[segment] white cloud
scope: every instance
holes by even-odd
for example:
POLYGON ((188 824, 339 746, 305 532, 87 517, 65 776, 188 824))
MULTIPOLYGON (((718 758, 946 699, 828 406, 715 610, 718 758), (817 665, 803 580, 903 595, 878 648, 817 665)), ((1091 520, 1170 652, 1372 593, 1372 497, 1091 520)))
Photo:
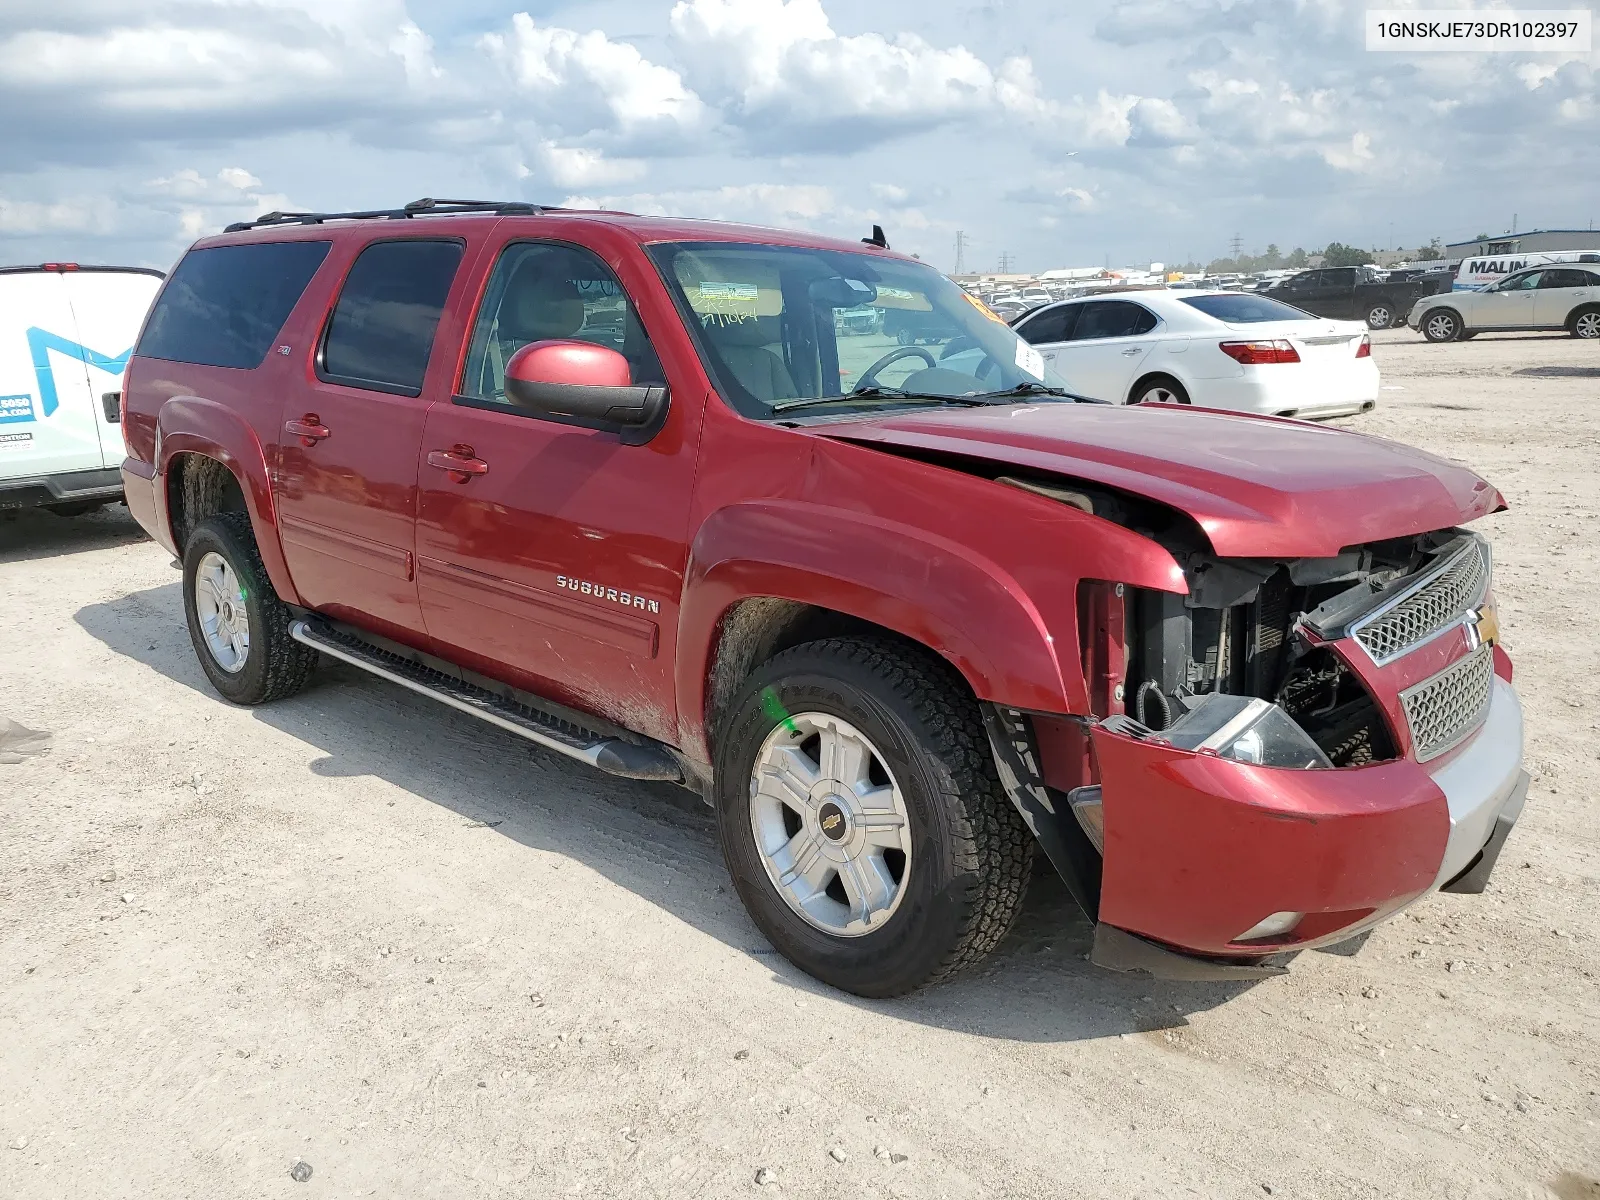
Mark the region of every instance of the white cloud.
POLYGON ((549 141, 538 145, 536 157, 541 169, 528 173, 545 177, 561 188, 583 188, 602 187, 637 181, 646 173, 646 163, 637 159, 610 159, 601 150, 584 147, 564 147, 549 141))
POLYGON ((1004 110, 1024 111, 1039 104, 1029 66, 1022 61, 1005 64, 999 75, 963 45, 941 48, 908 31, 889 39, 875 32, 846 37, 836 34, 819 0, 678 0, 669 16, 675 43, 690 68, 689 75, 704 96, 723 107, 730 122, 791 130, 823 129, 852 146, 876 140, 896 130, 932 125, 945 120, 1004 110))
POLYGON ((536 115, 551 128, 585 131, 601 128, 630 133, 653 127, 695 128, 706 119, 705 107, 676 71, 647 60, 632 44, 612 40, 600 31, 581 32, 539 24, 526 13, 514 14, 509 34, 485 34, 480 43, 489 56, 503 67, 523 96, 536 102, 536 115))

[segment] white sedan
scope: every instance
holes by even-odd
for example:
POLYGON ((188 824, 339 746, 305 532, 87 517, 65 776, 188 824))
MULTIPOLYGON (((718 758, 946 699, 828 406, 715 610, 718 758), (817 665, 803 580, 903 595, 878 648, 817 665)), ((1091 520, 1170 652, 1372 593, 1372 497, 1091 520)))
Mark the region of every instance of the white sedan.
POLYGON ((1369 411, 1377 404, 1379 376, 1364 322, 1319 318, 1266 296, 1235 292, 1152 290, 1060 301, 1030 313, 1013 328, 1037 349, 1074 391, 1114 403, 1165 402, 1294 417, 1324 417, 1369 411))

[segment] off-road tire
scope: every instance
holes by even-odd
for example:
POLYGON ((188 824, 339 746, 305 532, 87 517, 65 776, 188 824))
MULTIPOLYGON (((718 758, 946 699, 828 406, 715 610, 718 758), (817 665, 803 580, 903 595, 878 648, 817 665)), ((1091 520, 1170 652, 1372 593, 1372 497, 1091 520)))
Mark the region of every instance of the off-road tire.
POLYGON ((1439 343, 1459 340, 1464 328, 1463 323, 1458 313, 1450 309, 1435 309, 1424 313, 1421 319, 1421 326, 1424 337, 1430 342, 1439 343))
POLYGON ((957 672, 931 654, 884 639, 837 638, 803 644, 779 654, 753 672, 728 710, 717 740, 715 800, 721 845, 733 882, 752 919, 775 947, 796 966, 832 986, 865 997, 890 998, 951 977, 983 959, 1005 936, 1022 904, 1032 865, 1033 839, 1001 787, 977 703, 957 672), (752 832, 750 785, 755 761, 768 735, 791 713, 823 712, 845 719, 870 739, 901 788, 910 817, 912 851, 903 900, 880 929, 854 938, 827 934, 799 917, 770 883, 752 832))
POLYGON ((1396 311, 1394 306, 1386 301, 1379 301, 1371 305, 1365 319, 1368 328, 1374 330, 1388 329, 1395 324, 1396 311))
POLYGON ((274 591, 264 568, 247 513, 229 512, 206 517, 190 534, 184 550, 183 597, 189 632, 200 664, 212 686, 226 699, 240 705, 256 705, 286 698, 303 689, 316 663, 317 652, 292 638, 288 631, 293 616, 274 591), (195 579, 200 560, 208 553, 216 553, 226 560, 243 586, 251 638, 244 666, 236 672, 228 672, 215 660, 202 631, 195 598, 195 579))
POLYGON ((1160 402, 1187 405, 1191 404, 1191 398, 1181 383, 1168 375, 1153 375, 1140 381, 1130 394, 1129 403, 1160 402), (1158 393, 1170 393, 1172 398, 1168 400, 1162 400, 1158 393))
POLYGON ((1575 311, 1569 319, 1568 330, 1574 337, 1584 340, 1600 339, 1600 307, 1590 306, 1575 311))

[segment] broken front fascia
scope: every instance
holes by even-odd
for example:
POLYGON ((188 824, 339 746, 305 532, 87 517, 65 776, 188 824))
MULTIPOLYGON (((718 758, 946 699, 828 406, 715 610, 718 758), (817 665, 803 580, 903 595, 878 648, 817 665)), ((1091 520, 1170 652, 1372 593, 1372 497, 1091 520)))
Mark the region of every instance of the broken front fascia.
POLYGON ((1494 831, 1514 820, 1519 801, 1521 724, 1506 657, 1491 643, 1472 650, 1491 599, 1487 584, 1460 592, 1438 630, 1419 637, 1413 652, 1379 661, 1354 639, 1369 617, 1423 591, 1468 543, 1456 530, 1322 560, 1242 564, 1192 558, 1186 575, 1198 600, 1163 596, 1154 629, 1208 675, 1207 684, 1242 689, 1166 696, 1156 730, 1121 712, 1138 695, 1126 687, 1122 671, 1140 666, 1141 607, 1149 593, 1105 583, 1087 583, 1080 596, 1083 664, 1091 702, 1090 717, 1028 716, 1032 736, 1014 740, 1037 756, 1032 798, 1018 802, 1032 825, 1056 824, 1054 836, 1040 840, 1093 920, 1138 937, 1106 946, 1117 962, 1170 975, 1174 951, 1228 966, 1274 952, 1342 942, 1467 868, 1494 831), (1492 650, 1495 677, 1488 702, 1455 746, 1435 762, 1417 762, 1402 701, 1420 678, 1479 660, 1492 650), (1352 615, 1334 642, 1305 627, 1303 615, 1321 614, 1334 602, 1352 615), (1230 616, 1199 617, 1215 636, 1196 654, 1194 629, 1166 629, 1163 620, 1191 621, 1208 601, 1230 616), (1304 722, 1276 702, 1241 690, 1265 684, 1268 695, 1287 698, 1304 722), (1463 788, 1459 777, 1468 768, 1485 783, 1463 788), (1314 687, 1320 708, 1304 703, 1314 687))

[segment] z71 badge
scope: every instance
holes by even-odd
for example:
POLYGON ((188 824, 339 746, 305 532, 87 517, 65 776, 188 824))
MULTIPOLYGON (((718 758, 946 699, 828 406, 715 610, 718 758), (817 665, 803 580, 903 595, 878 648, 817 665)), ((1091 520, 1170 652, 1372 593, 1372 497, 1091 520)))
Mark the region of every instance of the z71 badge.
POLYGON ((659 613, 659 602, 616 588, 609 588, 599 584, 573 578, 558 574, 556 580, 559 587, 584 595, 588 595, 614 603, 652 613, 659 613))

